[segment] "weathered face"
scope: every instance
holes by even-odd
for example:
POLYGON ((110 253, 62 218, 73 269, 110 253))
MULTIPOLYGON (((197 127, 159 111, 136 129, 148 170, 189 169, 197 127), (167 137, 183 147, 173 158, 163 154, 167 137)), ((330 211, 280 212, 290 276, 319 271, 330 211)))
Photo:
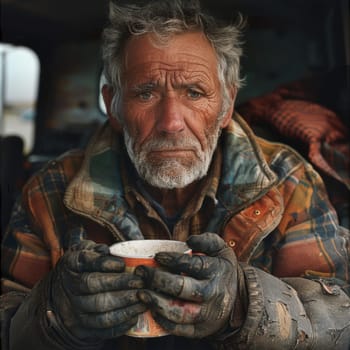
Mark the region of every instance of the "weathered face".
POLYGON ((214 51, 207 39, 200 33, 194 32, 173 36, 165 46, 157 44, 152 35, 148 34, 133 38, 126 44, 122 80, 123 84, 119 112, 121 116, 126 143, 129 154, 140 176, 152 185, 162 188, 181 188, 204 176, 207 172, 221 128, 228 124, 232 112, 234 96, 232 96, 232 106, 223 114, 222 88, 218 78, 218 62, 214 51))

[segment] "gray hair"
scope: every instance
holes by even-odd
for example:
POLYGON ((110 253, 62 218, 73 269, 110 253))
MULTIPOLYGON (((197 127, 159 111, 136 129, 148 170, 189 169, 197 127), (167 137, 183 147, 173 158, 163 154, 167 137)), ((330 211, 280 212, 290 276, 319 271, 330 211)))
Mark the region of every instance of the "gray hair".
POLYGON ((120 6, 110 1, 109 24, 103 32, 103 40, 102 53, 104 64, 104 76, 107 83, 113 88, 114 96, 112 104, 112 111, 116 112, 122 86, 121 80, 123 56, 123 49, 128 39, 133 36, 149 33, 154 33, 161 43, 165 43, 173 35, 191 31, 199 31, 204 33, 216 52, 218 60, 218 74, 222 87, 224 98, 224 105, 228 98, 227 87, 240 87, 243 80, 240 76, 240 57, 242 53, 240 35, 244 22, 241 15, 235 24, 222 25, 211 16, 202 12, 198 0, 163 0, 150 2, 143 6, 133 5, 120 6))

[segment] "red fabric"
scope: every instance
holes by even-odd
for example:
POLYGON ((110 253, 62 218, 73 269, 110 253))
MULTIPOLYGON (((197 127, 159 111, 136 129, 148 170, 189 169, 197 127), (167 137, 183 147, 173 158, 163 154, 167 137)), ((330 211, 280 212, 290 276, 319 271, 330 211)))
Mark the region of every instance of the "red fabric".
POLYGON ((302 90, 298 90, 298 86, 296 83, 291 90, 285 88, 281 88, 270 94, 253 99, 239 108, 239 111, 246 120, 251 124, 265 122, 279 131, 282 136, 300 141, 309 147, 307 156, 312 163, 326 174, 344 184, 350 189, 350 160, 349 133, 346 127, 339 117, 332 111, 318 104, 300 99, 304 96, 302 90), (294 98, 299 96, 299 100, 294 98), (288 96, 293 96, 293 99, 288 96))

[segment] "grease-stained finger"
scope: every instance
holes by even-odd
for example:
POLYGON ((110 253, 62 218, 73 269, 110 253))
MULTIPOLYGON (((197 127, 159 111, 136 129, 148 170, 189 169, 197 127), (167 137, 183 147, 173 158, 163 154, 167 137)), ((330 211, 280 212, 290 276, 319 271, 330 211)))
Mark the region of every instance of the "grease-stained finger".
POLYGON ((96 251, 90 250, 81 250, 65 256, 67 269, 77 272, 120 272, 125 269, 125 265, 124 261, 120 258, 115 256, 107 255, 102 255, 96 251))
POLYGON ((78 274, 74 273, 66 274, 64 277, 64 281, 67 288, 73 295, 92 294, 101 293, 109 291, 113 291, 135 289, 139 289, 144 287, 144 282, 141 277, 133 274, 127 273, 103 273, 95 272, 93 273, 86 273, 78 274))
POLYGON ((212 284, 208 283, 208 280, 198 280, 189 276, 179 275, 158 269, 146 266, 138 266, 135 271, 135 275, 142 277, 145 283, 146 288, 175 297, 191 301, 202 302, 210 298, 213 292, 212 284))
POLYGON ((137 293, 140 300, 150 307, 152 313, 158 314, 174 323, 189 324, 193 324, 204 321, 201 315, 201 304, 190 302, 185 301, 165 296, 158 293, 146 290, 142 290, 137 293))
POLYGON ((226 247, 225 241, 218 235, 214 233, 207 233, 209 232, 198 235, 190 236, 187 241, 188 246, 194 251, 200 252, 212 256, 216 256, 220 251, 226 247))
POLYGON ((129 321, 136 316, 146 311, 147 309, 146 305, 145 305, 140 302, 139 303, 131 305, 127 307, 106 312, 98 313, 81 313, 77 315, 81 323, 84 327, 101 329, 104 328, 111 328, 122 324, 129 321))
POLYGON ((210 278, 217 273, 218 269, 221 268, 221 264, 220 260, 215 257, 213 257, 202 255, 190 255, 172 252, 161 252, 155 255, 156 261, 161 265, 166 267, 170 270, 177 273, 183 273, 190 276, 194 277, 198 279, 206 279, 210 278))
POLYGON ((140 302, 137 296, 137 290, 125 290, 123 291, 118 291, 88 295, 77 296, 73 296, 71 299, 74 306, 83 313, 97 313, 109 311, 126 307, 140 302))

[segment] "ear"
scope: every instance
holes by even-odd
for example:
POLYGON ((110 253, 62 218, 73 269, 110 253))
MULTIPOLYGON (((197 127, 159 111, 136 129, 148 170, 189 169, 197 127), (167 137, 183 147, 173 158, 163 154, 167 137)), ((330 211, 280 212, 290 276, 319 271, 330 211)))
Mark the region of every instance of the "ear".
POLYGON ((229 92, 230 98, 230 104, 228 109, 224 117, 222 118, 220 127, 223 128, 227 127, 230 122, 231 118, 232 120, 232 116, 234 109, 235 101, 237 93, 237 89, 236 87, 232 87, 229 92))
POLYGON ((114 95, 113 89, 110 85, 104 84, 101 91, 105 106, 107 115, 108 115, 109 120, 113 128, 118 131, 122 130, 122 127, 117 117, 112 113, 112 109, 111 107, 114 95))

